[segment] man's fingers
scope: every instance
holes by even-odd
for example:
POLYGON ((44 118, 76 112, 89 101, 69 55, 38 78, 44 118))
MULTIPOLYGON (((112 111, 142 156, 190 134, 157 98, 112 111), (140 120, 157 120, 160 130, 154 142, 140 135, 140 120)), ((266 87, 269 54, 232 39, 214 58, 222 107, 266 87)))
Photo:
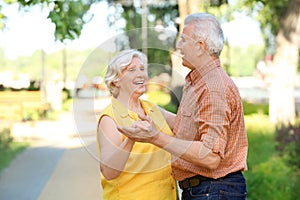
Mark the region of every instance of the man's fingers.
POLYGON ((117 126, 117 129, 121 132, 123 133, 134 132, 135 129, 131 127, 117 126))
POLYGON ((146 131, 150 129, 151 128, 151 124, 147 121, 146 121, 139 120, 135 121, 131 127, 138 128, 143 129, 141 130, 146 130, 146 131))
POLYGON ((146 121, 150 123, 151 121, 151 119, 149 115, 146 115, 146 116, 138 114, 138 116, 141 120, 146 121))
POLYGON ((123 134, 127 137, 135 141, 139 141, 141 138, 138 136, 137 131, 141 129, 129 127, 119 126, 117 126, 117 129, 123 134))

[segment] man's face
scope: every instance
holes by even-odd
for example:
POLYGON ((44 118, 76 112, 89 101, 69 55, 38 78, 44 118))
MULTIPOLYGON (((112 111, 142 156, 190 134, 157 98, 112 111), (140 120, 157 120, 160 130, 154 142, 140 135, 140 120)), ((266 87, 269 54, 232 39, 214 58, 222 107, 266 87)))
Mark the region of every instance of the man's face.
POLYGON ((176 46, 177 49, 181 51, 180 52, 182 55, 182 64, 186 67, 192 70, 197 66, 197 61, 199 58, 197 60, 197 45, 195 40, 194 39, 193 32, 194 26, 192 25, 185 25, 183 32, 176 46))

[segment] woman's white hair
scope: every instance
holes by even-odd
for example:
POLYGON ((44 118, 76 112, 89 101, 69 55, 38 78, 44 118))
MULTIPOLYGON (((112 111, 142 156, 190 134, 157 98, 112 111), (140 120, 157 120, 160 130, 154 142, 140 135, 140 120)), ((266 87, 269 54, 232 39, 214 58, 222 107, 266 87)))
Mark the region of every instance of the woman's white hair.
POLYGON ((133 57, 138 57, 145 67, 147 66, 147 58, 145 54, 135 49, 130 49, 128 50, 124 50, 119 53, 112 58, 108 65, 108 67, 105 78, 105 82, 112 96, 117 97, 119 93, 119 88, 115 86, 115 82, 119 79, 122 72, 132 61, 133 57))
POLYGON ((207 13, 195 13, 187 16, 184 22, 185 25, 189 24, 193 24, 194 26, 194 38, 195 40, 204 42, 207 46, 208 47, 208 51, 212 54, 220 55, 224 45, 224 37, 223 32, 219 23, 216 18, 212 15, 207 13))

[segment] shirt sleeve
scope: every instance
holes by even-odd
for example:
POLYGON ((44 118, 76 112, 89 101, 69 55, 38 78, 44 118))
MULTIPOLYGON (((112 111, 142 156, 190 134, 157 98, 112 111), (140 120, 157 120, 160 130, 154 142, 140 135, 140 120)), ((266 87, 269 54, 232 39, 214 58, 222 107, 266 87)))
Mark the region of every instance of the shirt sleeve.
POLYGON ((227 109, 226 99, 222 93, 218 92, 209 92, 204 98, 201 102, 200 107, 200 112, 199 131, 201 134, 201 140, 206 148, 211 149, 215 153, 219 154, 221 158, 224 158, 225 153, 226 141, 229 125, 229 121, 227 109))

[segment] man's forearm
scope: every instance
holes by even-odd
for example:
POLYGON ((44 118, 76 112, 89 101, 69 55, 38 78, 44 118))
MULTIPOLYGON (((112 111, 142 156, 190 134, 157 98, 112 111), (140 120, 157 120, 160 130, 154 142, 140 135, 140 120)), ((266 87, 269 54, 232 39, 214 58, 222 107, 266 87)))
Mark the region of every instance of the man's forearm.
POLYGON ((178 157, 199 166, 204 167, 211 169, 216 169, 219 164, 221 159, 219 155, 214 153, 209 149, 204 146, 202 142, 198 141, 189 141, 180 139, 167 135, 163 133, 159 133, 156 139, 152 140, 151 143, 159 147, 164 149, 169 152, 174 156, 178 157))

